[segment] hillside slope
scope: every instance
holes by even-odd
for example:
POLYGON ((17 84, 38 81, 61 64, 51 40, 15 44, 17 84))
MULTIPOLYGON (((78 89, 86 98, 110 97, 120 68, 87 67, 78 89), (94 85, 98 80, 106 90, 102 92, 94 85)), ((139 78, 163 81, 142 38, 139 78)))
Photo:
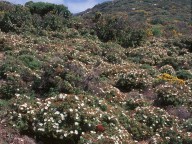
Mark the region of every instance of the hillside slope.
POLYGON ((143 20, 144 18, 148 19, 148 18, 152 19, 158 17, 159 17, 165 20, 175 20, 187 22, 190 22, 191 18, 191 1, 189 0, 141 0, 114 0, 111 2, 107 2, 100 4, 97 5, 91 9, 79 14, 85 15, 88 14, 88 15, 93 14, 98 11, 104 13, 126 12, 130 18, 131 17, 138 18, 137 20, 143 20))
POLYGON ((166 25, 160 24, 148 24, 147 22, 142 25, 136 22, 131 24, 124 13, 108 14, 95 13, 94 16, 73 17, 65 6, 46 3, 36 3, 30 2, 23 6, 0 2, 0 115, 0 142, 5 143, 10 143, 14 142, 20 144, 24 141, 28 144, 32 144, 40 142, 44 144, 114 144, 118 143, 133 144, 151 144, 155 143, 162 144, 192 144, 192 60, 192 39, 190 34, 191 26, 188 22, 180 21, 175 22, 172 24, 179 24, 183 22, 182 29, 175 27, 166 32, 166 25))

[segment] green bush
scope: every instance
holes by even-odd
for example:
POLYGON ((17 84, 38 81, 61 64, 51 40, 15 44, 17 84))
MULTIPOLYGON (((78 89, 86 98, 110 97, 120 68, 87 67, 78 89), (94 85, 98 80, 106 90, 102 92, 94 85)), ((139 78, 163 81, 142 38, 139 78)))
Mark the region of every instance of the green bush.
POLYGON ((129 30, 122 31, 118 37, 118 43, 124 47, 135 47, 139 46, 144 43, 146 35, 144 30, 140 29, 134 29, 130 28, 129 30))
POLYGON ((0 67, 0 78, 6 79, 7 75, 7 73, 11 72, 9 73, 18 72, 18 73, 21 72, 22 67, 21 69, 21 67, 22 63, 17 59, 16 59, 13 57, 7 57, 7 58, 4 62, 0 67))
POLYGON ((18 57, 20 58, 19 59, 24 63, 24 65, 34 70, 36 69, 36 70, 40 68, 41 67, 41 63, 38 59, 33 56, 29 55, 22 55, 18 57))
POLYGON ((162 18, 153 18, 150 23, 154 25, 161 24, 163 25, 165 22, 162 18))
POLYGON ((192 132, 192 118, 189 118, 184 124, 184 126, 187 130, 188 132, 192 132))
POLYGON ((162 31, 161 31, 160 27, 154 27, 153 26, 152 31, 153 36, 160 37, 162 35, 162 31))
POLYGON ((42 16, 44 16, 49 13, 50 13, 50 12, 54 14, 59 15, 65 18, 69 18, 71 15, 70 11, 63 5, 57 5, 49 3, 39 2, 33 3, 35 2, 30 1, 26 3, 25 6, 29 8, 30 12, 33 14, 38 14, 42 16))
POLYGON ((141 141, 139 140, 145 140, 150 138, 153 134, 154 133, 152 129, 149 128, 149 127, 142 123, 140 123, 136 121, 131 121, 129 127, 127 128, 129 133, 131 133, 133 138, 133 139, 141 141))
POLYGON ((130 26, 130 25, 126 19, 121 17, 117 15, 118 16, 108 16, 100 18, 96 24, 94 28, 99 39, 105 42, 112 41, 114 41, 118 43, 124 47, 133 47, 140 46, 145 40, 146 35, 143 29, 141 28, 137 28, 130 26))
POLYGON ((188 79, 192 79, 192 73, 190 71, 184 70, 180 70, 176 72, 176 74, 178 78, 187 80, 188 79))
POLYGON ((158 106, 162 106, 163 107, 172 105, 173 106, 179 106, 184 104, 187 103, 188 98, 190 94, 190 90, 188 86, 184 86, 184 85, 182 86, 178 84, 162 84, 164 85, 160 85, 155 88, 155 89, 157 96, 157 100, 156 98, 155 102, 158 106))
POLYGON ((189 50, 189 52, 192 52, 192 37, 191 36, 187 37, 188 36, 183 36, 182 38, 178 40, 178 39, 173 42, 174 45, 177 46, 182 49, 185 48, 189 50))
POLYGON ((10 11, 6 12, 3 18, 0 22, 0 28, 3 32, 7 32, 11 31, 16 32, 21 32, 22 29, 26 29, 30 27, 32 18, 31 15, 31 14, 27 8, 22 6, 16 5, 14 9, 10 11))
POLYGON ((44 29, 56 31, 54 30, 59 30, 63 27, 63 23, 62 20, 64 20, 60 17, 56 15, 50 14, 46 14, 44 17, 43 21, 42 26, 44 29))
POLYGON ((7 39, 3 38, 0 38, 0 51, 8 51, 13 49, 13 47, 9 45, 9 41, 8 43, 7 39))
POLYGON ((13 97, 17 91, 17 88, 19 88, 14 86, 16 85, 11 83, 7 83, 0 86, 0 98, 3 99, 9 99, 13 97))
POLYGON ((151 76, 149 75, 148 74, 146 71, 141 69, 137 70, 135 69, 130 71, 125 74, 120 74, 118 81, 116 83, 116 88, 117 86, 120 90, 125 91, 129 91, 133 89, 142 89, 147 87, 151 84, 152 80, 151 76))

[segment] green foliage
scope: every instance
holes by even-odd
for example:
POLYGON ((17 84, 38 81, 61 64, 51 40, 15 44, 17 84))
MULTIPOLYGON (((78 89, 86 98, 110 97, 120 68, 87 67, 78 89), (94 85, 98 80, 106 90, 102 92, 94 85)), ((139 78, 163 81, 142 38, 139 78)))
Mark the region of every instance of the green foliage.
POLYGON ((188 132, 192 132, 192 119, 191 118, 189 119, 183 124, 185 128, 186 128, 188 132))
POLYGON ((160 37, 162 34, 161 28, 159 27, 154 27, 153 26, 152 31, 153 36, 160 37))
POLYGON ((49 3, 39 2, 33 3, 35 2, 30 1, 26 3, 25 6, 29 8, 30 12, 33 14, 38 14, 42 16, 44 16, 49 13, 51 13, 62 16, 65 18, 69 18, 71 15, 71 14, 67 8, 68 7, 66 7, 63 5, 57 5, 49 3))
POLYGON ((15 5, 14 4, 13 8, 8 11, 3 12, 3 14, 0 13, 0 29, 5 32, 9 32, 10 31, 15 32, 19 32, 19 33, 27 30, 28 31, 33 32, 36 30, 33 28, 37 28, 37 31, 41 31, 42 29, 53 30, 61 30, 61 28, 65 27, 64 23, 65 24, 67 20, 71 15, 71 14, 67 8, 63 5, 57 5, 48 3, 40 2, 35 3, 31 1, 25 4, 25 6, 15 5))
POLYGON ((21 32, 21 29, 26 29, 26 27, 30 27, 31 23, 31 15, 27 8, 22 6, 15 6, 13 10, 6 12, 3 18, 0 22, 0 29, 5 32, 13 31, 14 32, 21 32))
POLYGON ((180 70, 176 72, 176 74, 178 78, 187 80, 188 79, 192 79, 192 73, 190 71, 184 70, 180 70))
POLYGON ((126 110, 134 110, 139 107, 142 107, 147 105, 149 104, 145 101, 141 99, 129 99, 128 101, 127 99, 125 106, 124 106, 126 110))
POLYGON ((184 48, 188 49, 189 52, 192 52, 192 37, 190 36, 186 36, 182 37, 182 38, 178 40, 178 39, 174 41, 173 45, 174 44, 176 46, 177 46, 182 49, 184 48))
POLYGON ((13 97, 17 91, 17 86, 15 89, 15 84, 9 83, 8 83, 4 85, 1 85, 0 90, 0 94, 1 92, 0 97, 2 99, 9 99, 13 97))
POLYGON ((21 71, 21 67, 18 66, 21 65, 21 62, 18 60, 12 57, 8 57, 0 67, 0 78, 3 79, 1 78, 6 78, 8 73, 10 72, 11 73, 16 72, 20 72, 21 71))
POLYGON ((118 38, 119 44, 120 44, 124 47, 135 47, 140 46, 145 42, 146 34, 145 36, 145 31, 141 29, 134 29, 130 28, 130 29, 126 31, 126 30, 122 32, 118 38))
POLYGON ((178 84, 174 85, 170 84, 166 84, 162 85, 159 85, 156 89, 157 98, 155 102, 158 106, 162 106, 163 107, 172 105, 173 106, 179 106, 187 103, 188 92, 190 91, 190 90, 188 86, 181 86, 178 84))
MULTIPOLYGON (((28 2, 25 6, 18 6, 7 3, 0 2, 0 22, 2 22, 0 34, 0 119, 6 119, 6 124, 10 124, 18 130, 25 135, 29 134, 44 143, 53 143, 55 142, 63 144, 74 143, 94 143, 98 144, 107 143, 123 143, 127 144, 148 142, 153 143, 171 144, 171 142, 181 144, 191 144, 191 88, 192 83, 191 72, 191 56, 190 49, 191 44, 189 33, 190 25, 187 24, 187 19, 182 22, 178 21, 188 16, 178 17, 177 21, 167 20, 167 15, 172 14, 167 9, 171 10, 178 5, 169 8, 171 1, 144 0, 139 2, 134 0, 118 0, 112 3, 108 2, 99 6, 104 6, 100 13, 95 13, 97 10, 97 6, 92 9, 94 14, 89 16, 92 12, 88 10, 88 13, 71 18, 67 13, 66 6, 39 2, 39 3, 28 2), (153 11, 157 10, 156 13, 161 21, 155 20, 152 26, 150 22, 155 16, 153 11), (107 14, 103 11, 107 7, 112 9, 111 14, 107 14), (172 30, 176 35, 168 38, 167 31, 168 28, 171 35, 172 30), (157 37, 160 35, 152 28, 159 28, 162 37, 157 37), (117 10, 121 9, 121 12, 113 13, 114 8, 117 10), (181 34, 185 35, 187 40, 179 37, 181 34), (172 40, 177 36, 179 39, 172 40), (148 34, 148 39, 144 36, 148 34), (166 27, 169 23, 170 28, 166 27), (173 42, 177 41, 178 45, 173 42), (154 6, 152 10, 150 6, 154 6), (140 22, 137 21, 141 18, 140 22)), ((179 6, 181 2, 178 0, 174 0, 179 6)))
POLYGON ((153 130, 148 127, 144 124, 140 123, 136 121, 131 121, 129 127, 127 128, 128 130, 132 135, 133 139, 140 141, 141 140, 145 140, 149 138, 153 135, 153 130))
POLYGON ((44 29, 56 31, 57 30, 61 30, 62 26, 63 28, 63 24, 62 20, 64 20, 60 17, 56 15, 50 14, 46 14, 44 17, 42 26, 44 29))
POLYGON ((19 58, 24 64, 25 65, 30 68, 34 70, 37 69, 39 69, 41 67, 41 63, 38 59, 33 56, 29 55, 20 55, 19 58))
POLYGON ((95 28, 94 28, 99 39, 105 42, 110 41, 114 41, 118 43, 124 47, 134 47, 139 46, 144 42, 145 38, 145 32, 141 29, 136 28, 132 27, 129 26, 128 21, 127 22, 125 15, 124 17, 116 16, 111 17, 110 14, 109 16, 101 18, 100 19, 96 24, 95 28))
POLYGON ((123 91, 129 91, 133 89, 141 89, 145 88, 150 85, 152 78, 147 74, 145 70, 139 69, 141 70, 134 70, 130 71, 125 74, 120 75, 118 80, 116 84, 117 87, 123 91))
POLYGON ((40 15, 43 16, 54 9, 54 4, 49 3, 39 2, 35 3, 31 1, 28 2, 24 5, 29 8, 29 9, 32 14, 36 14, 35 13, 40 15))
POLYGON ((12 48, 9 44, 7 40, 4 38, 0 38, 0 51, 7 51, 12 50, 12 48))
POLYGON ((163 19, 161 18, 156 18, 158 17, 154 18, 153 18, 150 23, 154 25, 158 25, 159 24, 163 25, 165 23, 163 19))

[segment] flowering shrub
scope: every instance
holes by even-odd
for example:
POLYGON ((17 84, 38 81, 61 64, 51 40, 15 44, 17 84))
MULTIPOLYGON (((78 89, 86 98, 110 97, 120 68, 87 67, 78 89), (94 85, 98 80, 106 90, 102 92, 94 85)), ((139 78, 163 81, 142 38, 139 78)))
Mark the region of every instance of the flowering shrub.
POLYGON ((152 65, 156 65, 160 63, 161 63, 162 59, 162 58, 167 56, 167 50, 163 48, 160 47, 162 46, 155 47, 151 46, 148 46, 144 47, 140 47, 133 49, 128 49, 126 53, 130 60, 131 60, 137 63, 147 64, 152 65))
POLYGON ((124 141, 128 141, 130 137, 128 133, 119 126, 115 124, 119 122, 113 118, 112 113, 106 115, 97 107, 95 107, 97 100, 99 105, 102 105, 103 101, 95 99, 92 96, 59 94, 59 95, 42 100, 37 98, 35 99, 31 97, 24 95, 16 94, 16 99, 12 102, 13 111, 10 112, 10 117, 14 126, 18 128, 22 131, 26 130, 30 131, 34 133, 39 137, 43 136, 46 137, 50 137, 60 139, 71 139, 78 140, 79 138, 84 142, 83 138, 91 141, 91 138, 84 136, 86 135, 90 135, 98 133, 97 136, 98 142, 103 138, 108 138, 107 135, 100 136, 100 132, 108 131, 110 134, 111 140, 115 141, 119 141, 125 138, 124 141))
POLYGON ((188 100, 190 96, 191 91, 189 87, 185 85, 177 85, 177 84, 175 85, 167 83, 160 85, 155 88, 156 93, 157 95, 156 104, 160 106, 167 106, 171 105, 176 106, 184 104, 187 104, 188 102, 188 100))
POLYGON ((170 75, 175 75, 176 73, 173 67, 169 65, 166 65, 162 66, 159 70, 160 73, 166 73, 170 75))
POLYGON ((142 69, 136 70, 138 69, 134 69, 124 74, 119 74, 119 78, 116 84, 116 86, 122 90, 123 91, 130 91, 132 89, 141 89, 145 88, 151 84, 153 79, 152 78, 152 77, 148 75, 146 71, 142 69))
MULTIPOLYGON (((151 34, 156 31, 151 26, 144 22, 151 15, 151 11, 139 10, 138 7, 132 9, 132 0, 129 17, 124 11, 116 14, 102 15, 96 13, 95 18, 87 15, 77 16, 71 19, 65 13, 66 8, 61 5, 57 5, 46 3, 37 3, 29 2, 24 6, 17 6, 4 2, 0 2, 0 26, 3 30, 0 30, 0 117, 1 125, 9 125, 22 135, 29 135, 38 141, 45 143, 50 143, 69 144, 67 143, 108 144, 122 143, 129 144, 141 143, 180 144, 191 144, 192 133, 191 129, 192 99, 191 93, 192 83, 191 75, 192 55, 190 52, 190 41, 186 41, 180 46, 173 43, 172 36, 170 40, 163 37, 166 33, 164 25, 159 26, 155 25, 160 30, 164 30, 162 37, 158 38, 151 34), (145 44, 145 34, 148 34, 149 38, 145 44), (142 23, 135 22, 142 17, 142 23)), ((185 21, 181 25, 182 29, 188 31, 191 27, 185 21)), ((180 29, 172 28, 173 32, 179 37, 180 29)), ((145 0, 147 8, 150 0, 145 0)), ((127 0, 121 0, 116 3, 124 2, 127 0)), ((8 137, 14 137, 11 132, 8 137)), ((164 5, 157 5, 158 9, 164 5)), ((0 144, 1 143, 1 131, 0 133, 0 144)), ((170 24, 170 27, 175 25, 170 24)))

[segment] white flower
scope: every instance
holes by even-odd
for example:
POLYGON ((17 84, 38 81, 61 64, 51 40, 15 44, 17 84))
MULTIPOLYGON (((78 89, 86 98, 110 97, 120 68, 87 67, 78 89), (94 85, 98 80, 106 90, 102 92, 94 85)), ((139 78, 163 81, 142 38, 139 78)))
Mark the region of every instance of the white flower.
POLYGON ((58 111, 55 112, 56 115, 61 113, 58 111))
POLYGON ((82 103, 81 105, 83 108, 84 104, 84 103, 82 103))
POLYGON ((50 101, 47 102, 50 106, 51 102, 50 101))
POLYGON ((70 108, 69 111, 72 112, 73 112, 73 109, 70 108))
POLYGON ((71 131, 69 132, 72 134, 75 132, 71 131))
POLYGON ((79 100, 78 96, 75 96, 75 99, 78 100, 79 100))
POLYGON ((80 124, 77 122, 75 122, 75 125, 78 126, 80 124))
POLYGON ((20 113, 19 113, 18 117, 21 118, 22 117, 20 113))
POLYGON ((36 129, 36 127, 33 127, 34 132, 36 129))
POLYGON ((101 139, 101 136, 100 135, 96 138, 101 139))
POLYGON ((43 126, 43 123, 39 123, 39 126, 43 126))
POLYGON ((56 130, 56 133, 61 133, 63 131, 61 130, 56 130))
POLYGON ((95 134, 97 132, 93 131, 89 131, 93 134, 95 134))
POLYGON ((34 114, 34 110, 29 111, 32 113, 30 114, 34 114))
POLYGON ((76 130, 73 132, 77 135, 78 135, 78 131, 76 130))
POLYGON ((65 119, 63 114, 60 114, 61 118, 61 120, 64 120, 65 119))
POLYGON ((67 137, 67 133, 66 134, 65 132, 64 137, 67 137))
POLYGON ((46 130, 43 128, 38 128, 38 131, 40 131, 44 132, 46 130))
POLYGON ((63 136, 61 134, 60 139, 63 139, 63 136))

